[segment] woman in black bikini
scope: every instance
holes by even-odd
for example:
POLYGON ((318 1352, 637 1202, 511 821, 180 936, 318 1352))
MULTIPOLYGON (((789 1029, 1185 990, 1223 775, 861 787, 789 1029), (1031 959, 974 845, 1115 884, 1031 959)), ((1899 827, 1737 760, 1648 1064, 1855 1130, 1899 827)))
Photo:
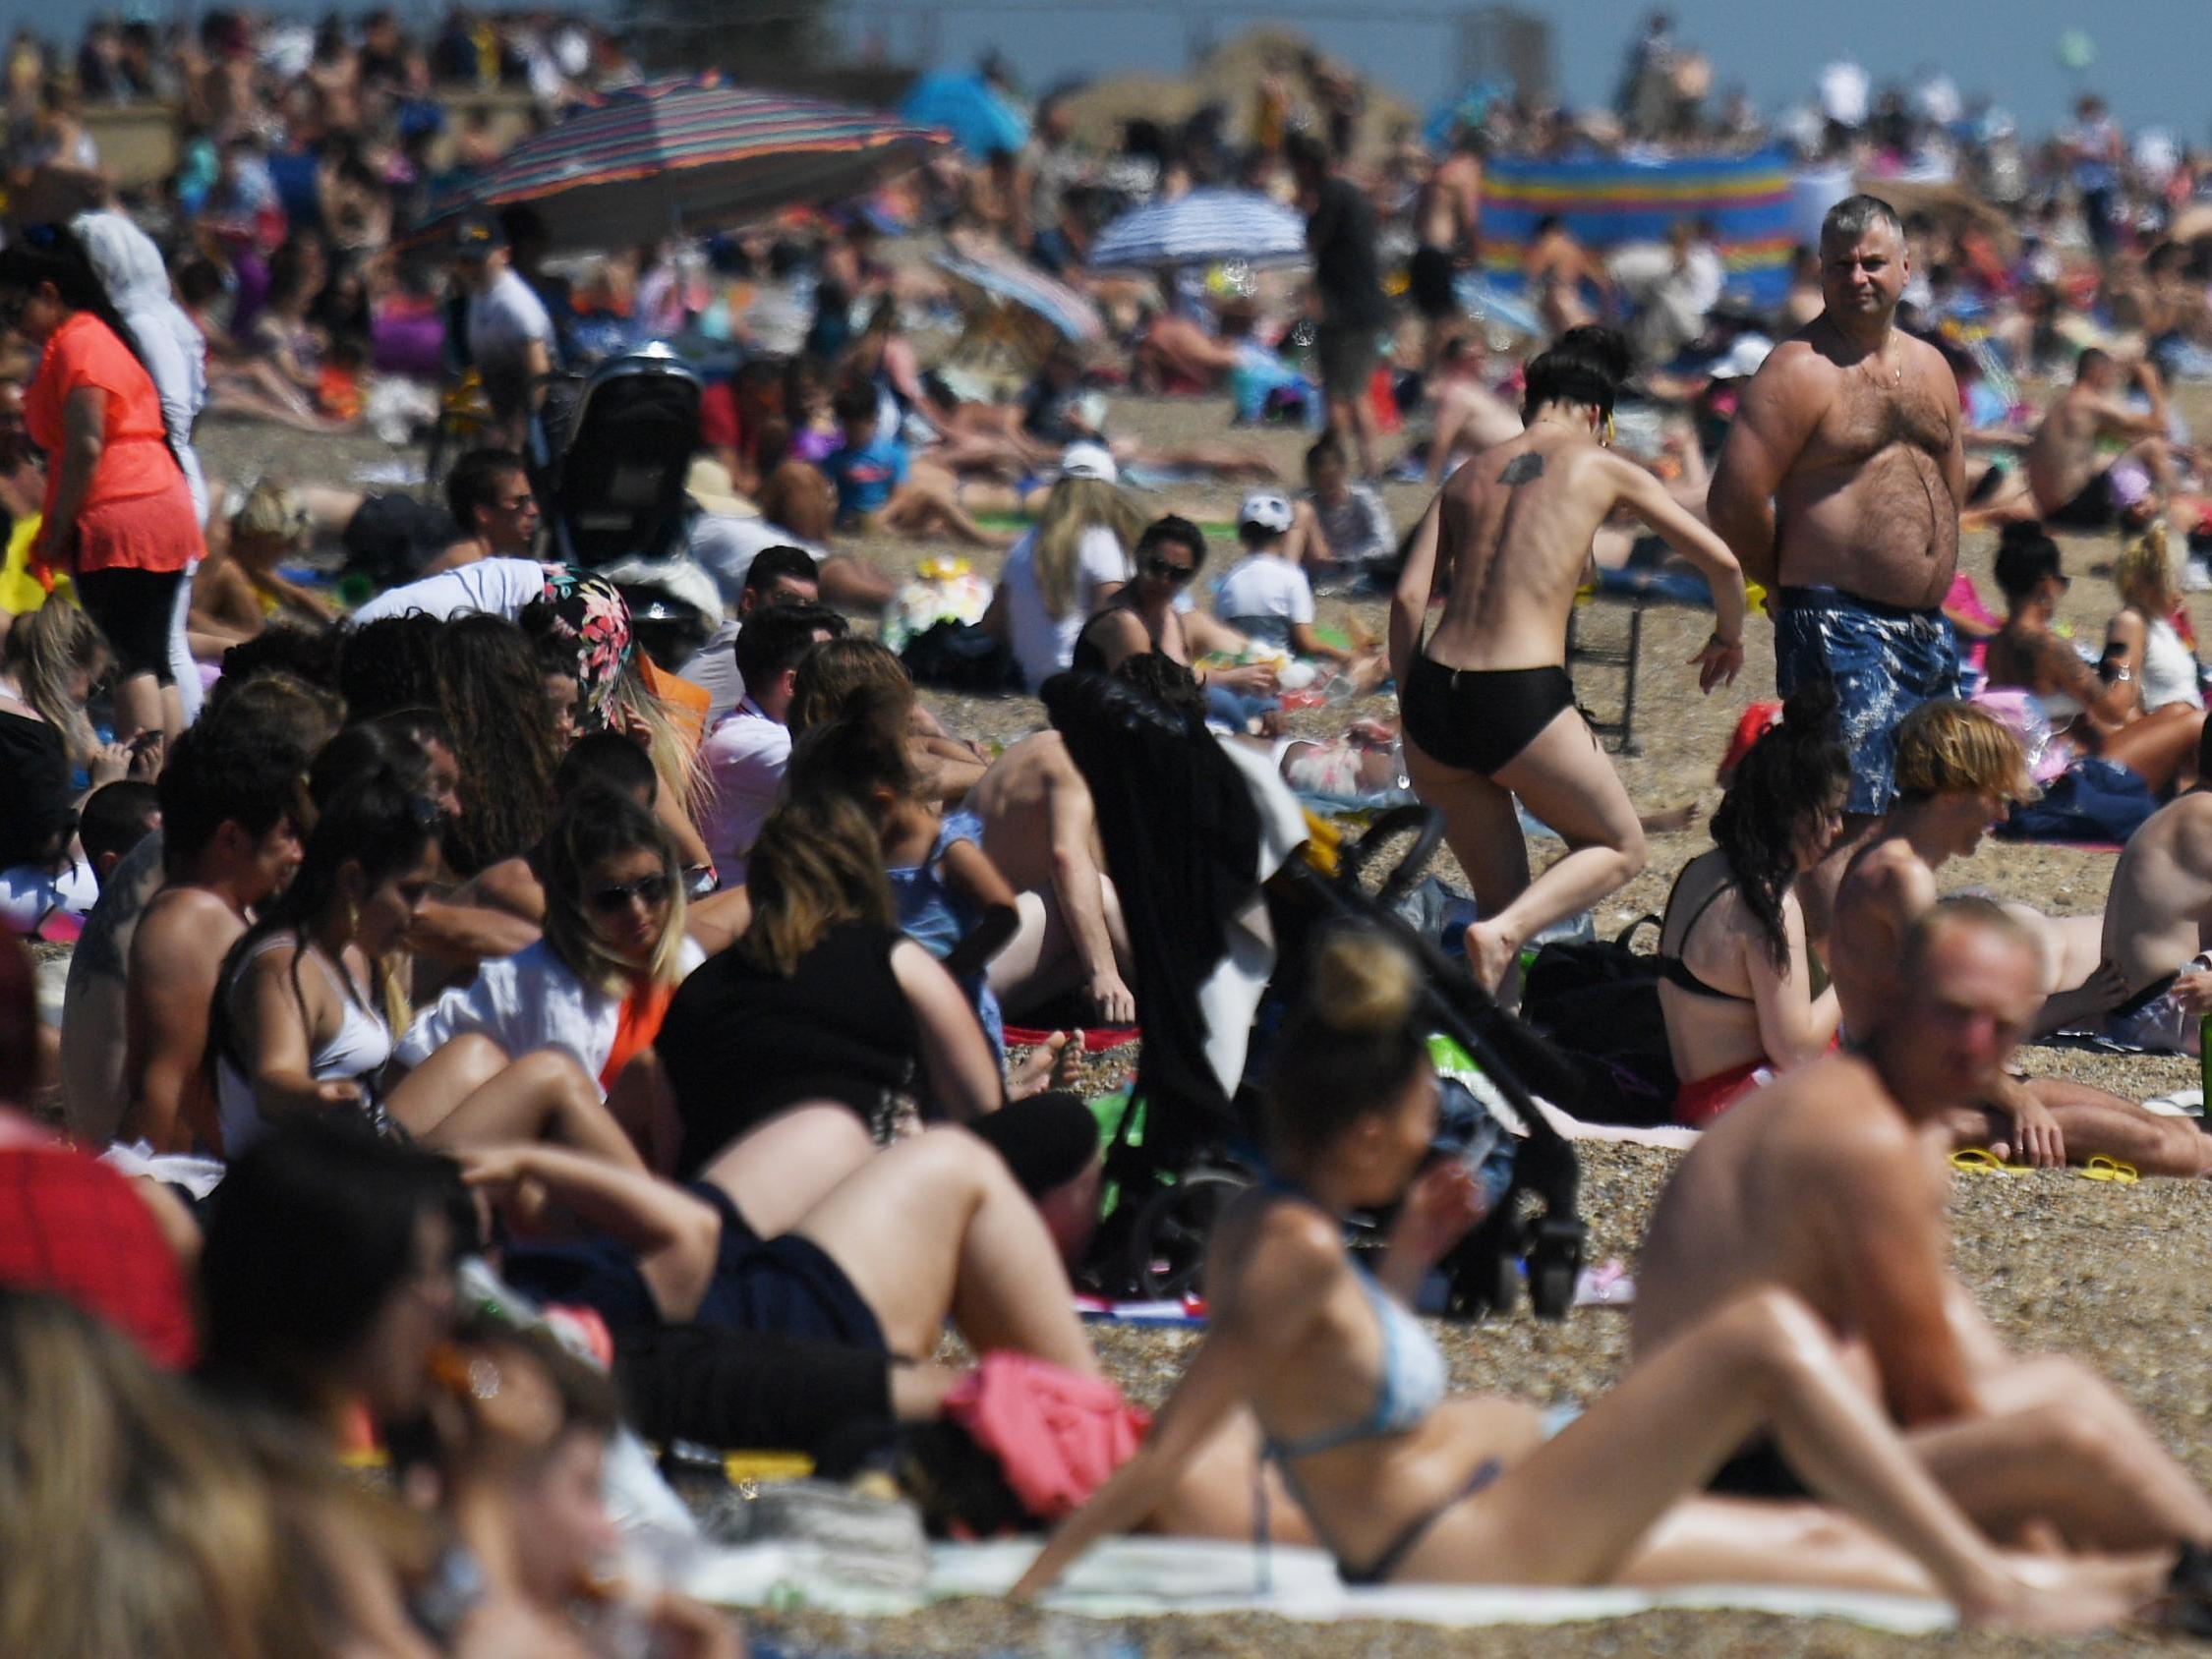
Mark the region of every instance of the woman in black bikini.
POLYGON ((1466 934, 1470 963, 1480 984, 1504 987, 1524 941, 1616 889, 1642 870, 1646 846, 1635 807, 1578 712, 1564 663, 1566 627, 1597 530, 1619 508, 1643 522, 1709 576, 1717 603, 1717 629, 1692 661, 1704 691, 1733 680, 1743 661, 1744 586, 1739 564, 1717 536, 1676 502, 1652 473, 1602 447, 1616 390, 1629 366, 1626 347, 1609 329, 1575 329, 1527 368, 1523 435, 1473 458, 1448 481, 1415 537, 1391 611, 1391 661, 1400 689, 1407 768, 1417 794, 1445 814, 1449 842, 1474 886, 1481 916, 1466 934), (1514 796, 1564 837, 1570 850, 1532 884, 1514 796), (1444 615, 1425 647, 1420 636, 1431 599, 1446 591, 1444 615))
MULTIPOLYGON (((1071 664, 1074 671, 1110 673, 1130 656, 1156 652, 1190 667, 1194 657, 1184 614, 1175 608, 1176 598, 1196 577, 1207 551, 1203 533, 1188 519, 1169 514, 1153 522, 1140 537, 1135 552, 1135 575, 1084 623, 1076 643, 1071 664)), ((1217 713, 1240 722, 1255 710, 1241 705, 1273 697, 1274 671, 1265 664, 1248 664, 1197 675, 1217 713)), ((1242 647, 1244 640, 1199 611, 1187 618, 1209 629, 1210 648, 1242 647)))
POLYGON ((1475 1219, 1479 1200, 1464 1165, 1430 1166, 1436 1088, 1417 1011, 1418 970, 1396 947, 1372 935, 1342 934, 1316 949, 1306 1005, 1285 1026, 1265 1125, 1274 1179, 1231 1206, 1211 1235, 1207 1333, 1141 1447, 1054 1536, 1012 1593, 1041 1594, 1091 1545, 1151 1516, 1195 1459, 1248 1429, 1241 1412, 1249 1404, 1271 1459, 1349 1583, 1803 1582, 1948 1595, 1965 1623, 2077 1630, 2116 1620, 2156 1585, 2164 1564, 2008 1557, 1977 1533, 1904 1446, 1817 1317, 1792 1295, 1761 1290, 1725 1305, 1653 1353, 1551 1436, 1534 1408, 1503 1400, 1449 1396, 1443 1356, 1403 1299, 1475 1219), (1748 1432, 1769 1424, 1834 1506, 1715 1501, 1696 1495, 1748 1432), (1385 1258, 1371 1275, 1345 1250, 1343 1213, 1400 1203, 1385 1258))
POLYGON ((1834 1041, 1841 1016, 1833 985, 1814 996, 1795 879, 1821 861, 1836 836, 1849 781, 1849 757, 1839 738, 1834 685, 1813 680, 1788 699, 1780 723, 1767 730, 1742 759, 1711 828, 1717 847, 1686 865, 1673 886, 1661 930, 1659 999, 1679 1085, 1674 1106, 1677 1122, 1701 1128, 1778 1070, 1816 1058, 1834 1041))

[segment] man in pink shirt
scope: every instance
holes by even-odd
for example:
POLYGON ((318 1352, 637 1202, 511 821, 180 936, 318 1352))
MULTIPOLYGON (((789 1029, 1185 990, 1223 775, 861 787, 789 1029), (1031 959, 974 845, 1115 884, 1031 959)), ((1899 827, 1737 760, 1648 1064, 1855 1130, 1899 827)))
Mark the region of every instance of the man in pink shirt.
POLYGON ((723 887, 744 883, 747 854, 777 797, 792 744, 785 719, 792 697, 796 667, 817 643, 844 635, 846 626, 839 613, 817 605, 775 605, 748 618, 733 645, 736 667, 747 693, 714 728, 702 749, 713 794, 703 832, 723 887))

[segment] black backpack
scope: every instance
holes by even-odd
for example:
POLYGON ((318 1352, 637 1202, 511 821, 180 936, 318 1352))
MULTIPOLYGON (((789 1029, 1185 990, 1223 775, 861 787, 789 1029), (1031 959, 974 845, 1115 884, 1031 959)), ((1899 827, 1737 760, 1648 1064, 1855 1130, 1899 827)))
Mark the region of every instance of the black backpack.
POLYGON ((945 619, 908 640, 901 658, 916 684, 943 690, 984 695, 1023 691, 1025 687, 1018 664, 1004 644, 980 627, 945 619))
POLYGON ((1578 1061, 1585 1087, 1576 1113, 1591 1121, 1648 1128, 1671 1122, 1678 1084, 1659 998, 1659 958, 1634 949, 1633 937, 1647 923, 1658 929, 1659 918, 1647 914, 1611 940, 1543 945, 1527 973, 1521 1013, 1578 1061))

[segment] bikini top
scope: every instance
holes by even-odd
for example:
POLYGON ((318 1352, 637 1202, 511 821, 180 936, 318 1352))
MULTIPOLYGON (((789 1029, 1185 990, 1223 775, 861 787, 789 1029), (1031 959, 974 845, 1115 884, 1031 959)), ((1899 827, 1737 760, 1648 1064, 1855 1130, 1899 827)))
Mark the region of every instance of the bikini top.
MULTIPOLYGON (((1662 949, 1658 958, 1660 976, 1666 982, 1690 994, 1715 1000, 1751 1003, 1752 998, 1720 990, 1704 981, 1689 968, 1683 956, 1689 939, 1699 922, 1716 901, 1729 888, 1730 883, 1722 882, 1714 887, 1692 915, 1679 937, 1676 953, 1670 954, 1662 949)), ((1676 878, 1675 888, 1677 892, 1686 870, 1676 878)), ((1672 908, 1674 892, 1669 892, 1668 909, 1672 908)))
MULTIPOLYGON (((1355 1259, 1355 1277, 1376 1318, 1381 1338, 1381 1370, 1372 1406, 1363 1416, 1332 1429, 1293 1439, 1266 1437, 1265 1455, 1279 1461, 1302 1459, 1363 1440, 1399 1435, 1420 1426, 1446 1398, 1448 1376, 1442 1351, 1416 1316, 1379 1285, 1355 1259)), ((1307 1196, 1277 1182, 1270 1190, 1310 1203, 1307 1196)))
POLYGON ((1145 626, 1151 652, 1161 651, 1162 630, 1154 630, 1135 606, 1110 601, 1086 618, 1077 638, 1070 664, 1073 671, 1104 673, 1109 671, 1104 651, 1091 637, 1091 630, 1100 619, 1116 610, 1125 610, 1136 615, 1140 623, 1145 626))

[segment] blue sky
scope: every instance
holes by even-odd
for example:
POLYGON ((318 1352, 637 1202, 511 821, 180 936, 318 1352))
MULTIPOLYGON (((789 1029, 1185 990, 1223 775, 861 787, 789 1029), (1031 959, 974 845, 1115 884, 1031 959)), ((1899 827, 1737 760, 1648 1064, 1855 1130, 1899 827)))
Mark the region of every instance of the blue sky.
MULTIPOLYGON (((2100 90, 2128 125, 2163 124, 2184 143, 2212 144, 2212 0, 1858 0, 1823 6, 1815 0, 1675 0, 1677 33, 1714 57, 1717 86, 1743 85, 1766 108, 1803 94, 1824 62, 1852 55, 1879 79, 1909 76, 1921 64, 1944 65, 1967 94, 1991 93, 2034 132, 2059 122, 2079 87, 2100 90), (2060 66, 2056 43, 2069 29, 2086 31, 2096 47, 2096 63, 2079 78, 2060 66)), ((963 65, 994 45, 1038 88, 1068 77, 1181 68, 1194 16, 1223 38, 1267 16, 1308 29, 1323 45, 1426 107, 1456 88, 1454 19, 1466 0, 1375 0, 1384 11, 1432 14, 1435 23, 1305 18, 1312 10, 1358 11, 1360 0, 1193 0, 1177 15, 1081 0, 1044 9, 941 11, 935 29, 941 60, 963 65)), ((1552 22, 1557 65, 1569 99, 1583 103, 1609 95, 1625 46, 1649 8, 1648 0, 1533 0, 1528 6, 1552 22)), ((846 0, 843 11, 851 34, 879 26, 896 57, 915 52, 932 0, 846 0)), ((168 12, 163 0, 44 0, 35 13, 41 24, 74 30, 93 11, 168 12)), ((272 10, 316 17, 327 8, 324 0, 262 0, 272 10)), ((428 18, 442 9, 442 0, 396 0, 402 13, 428 18)), ((339 11, 364 11, 372 0, 329 0, 339 11)), ((741 12, 746 0, 697 0, 741 12)))
MULTIPOLYGON (((1717 86, 1742 85, 1765 108, 1805 94, 1822 65, 1839 56, 1854 56, 1879 82, 1931 64, 1945 67, 1966 95, 1989 93, 2034 132, 2062 121, 2078 89, 2099 90, 2128 125, 2163 125, 2183 143, 2212 144, 2212 0, 1859 0, 1826 7, 1811 0, 1678 0, 1670 8, 1679 37, 1713 57, 1717 86), (2080 77, 2060 66, 2057 42, 2070 29, 2086 32, 2096 49, 2095 63, 2080 77)), ((1064 77, 1180 67, 1189 33, 1186 18, 1071 0, 1051 12, 947 11, 935 26, 942 59, 960 64, 995 44, 1038 88, 1064 77)), ((1458 0, 1377 0, 1388 13, 1433 11, 1436 23, 1301 19, 1306 11, 1354 11, 1354 0, 1279 0, 1261 8, 1193 0, 1217 36, 1228 37, 1265 14, 1306 29, 1323 44, 1425 107, 1454 90, 1458 0)), ((1530 6, 1552 23, 1555 61, 1568 98, 1584 103, 1608 97, 1627 44, 1650 7, 1644 0, 1550 0, 1530 6)), ((880 25, 895 56, 914 50, 929 0, 857 1, 846 12, 852 26, 880 25)))

